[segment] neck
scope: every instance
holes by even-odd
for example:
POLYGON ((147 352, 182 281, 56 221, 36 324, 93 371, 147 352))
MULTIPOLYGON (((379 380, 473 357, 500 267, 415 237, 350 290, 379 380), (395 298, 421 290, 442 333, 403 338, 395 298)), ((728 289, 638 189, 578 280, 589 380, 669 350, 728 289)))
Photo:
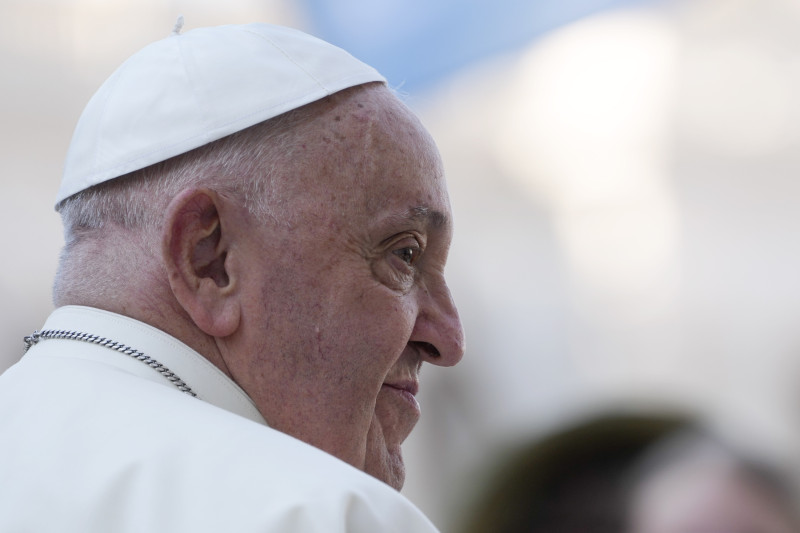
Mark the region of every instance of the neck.
POLYGON ((56 300, 56 306, 75 305, 91 307, 115 313, 138 320, 161 330, 184 343, 208 360, 228 376, 232 377, 221 355, 215 338, 208 335, 198 328, 172 295, 171 289, 166 282, 146 284, 137 284, 128 279, 124 285, 117 284, 114 288, 96 286, 88 293, 70 294, 56 300))
MULTIPOLYGON (((217 367, 229 377, 232 377, 221 355, 215 338, 208 335, 195 325, 189 316, 174 298, 156 298, 150 298, 143 304, 140 300, 134 299, 129 300, 129 304, 122 306, 109 305, 96 307, 127 316, 148 324, 163 331, 187 345, 217 367)), ((111 300, 112 302, 125 301, 124 297, 111 300)))

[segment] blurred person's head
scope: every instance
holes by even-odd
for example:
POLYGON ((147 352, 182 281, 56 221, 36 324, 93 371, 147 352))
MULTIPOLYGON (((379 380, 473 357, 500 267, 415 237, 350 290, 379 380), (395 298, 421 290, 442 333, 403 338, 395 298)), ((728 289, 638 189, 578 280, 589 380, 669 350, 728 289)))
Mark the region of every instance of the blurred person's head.
POLYGON ((465 518, 461 530, 465 533, 479 533, 489 531, 496 533, 620 533, 624 525, 624 490, 629 470, 640 454, 654 442, 684 423, 682 418, 673 416, 606 415, 571 424, 519 448, 499 461, 465 518))
POLYGON ((627 533, 796 533, 800 528, 786 482, 776 470, 763 463, 748 458, 716 438, 702 432, 692 431, 670 436, 647 453, 636 467, 630 495, 627 533))

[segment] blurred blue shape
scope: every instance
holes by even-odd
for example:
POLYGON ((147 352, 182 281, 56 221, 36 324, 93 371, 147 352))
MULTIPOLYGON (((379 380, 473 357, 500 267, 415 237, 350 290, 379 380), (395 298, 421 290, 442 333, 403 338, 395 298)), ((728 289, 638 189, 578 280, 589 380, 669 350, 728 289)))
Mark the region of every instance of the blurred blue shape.
POLYGON ((611 8, 651 3, 655 0, 303 0, 314 34, 347 50, 355 56, 377 68, 389 81, 390 85, 408 93, 418 92, 467 65, 493 55, 523 46, 542 33, 586 16, 611 8))

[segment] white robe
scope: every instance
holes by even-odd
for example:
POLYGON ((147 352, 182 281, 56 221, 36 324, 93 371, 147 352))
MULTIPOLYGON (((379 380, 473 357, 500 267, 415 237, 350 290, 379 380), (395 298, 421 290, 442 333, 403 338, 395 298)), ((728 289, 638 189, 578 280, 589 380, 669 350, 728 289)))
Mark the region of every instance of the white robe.
POLYGON ((87 307, 60 307, 49 317, 43 329, 68 330, 100 335, 135 348, 166 366, 190 386, 198 398, 187 395, 146 364, 108 348, 73 340, 43 339, 0 377, 0 532, 154 533, 159 532, 422 532, 437 531, 425 516, 397 491, 332 456, 269 427, 245 392, 203 357, 166 333, 129 318, 87 307))

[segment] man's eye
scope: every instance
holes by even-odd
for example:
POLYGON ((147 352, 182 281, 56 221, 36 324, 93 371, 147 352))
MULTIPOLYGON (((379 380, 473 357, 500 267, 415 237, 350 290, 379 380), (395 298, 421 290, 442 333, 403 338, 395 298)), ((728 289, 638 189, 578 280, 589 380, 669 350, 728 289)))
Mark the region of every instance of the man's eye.
POLYGON ((394 254, 398 256, 404 262, 410 266, 415 262, 420 253, 420 249, 417 247, 406 247, 394 251, 394 254))

